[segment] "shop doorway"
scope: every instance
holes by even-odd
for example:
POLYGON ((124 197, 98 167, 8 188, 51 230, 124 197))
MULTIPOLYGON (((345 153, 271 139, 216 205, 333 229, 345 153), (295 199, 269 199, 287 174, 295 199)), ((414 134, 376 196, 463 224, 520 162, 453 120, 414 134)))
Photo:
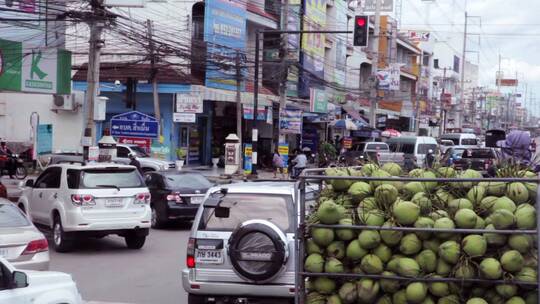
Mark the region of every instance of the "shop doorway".
POLYGON ((207 154, 204 143, 204 139, 207 135, 206 124, 206 118, 199 117, 196 124, 191 124, 187 125, 185 124, 180 126, 178 147, 184 150, 186 154, 185 159, 186 165, 202 165, 206 164, 207 154))

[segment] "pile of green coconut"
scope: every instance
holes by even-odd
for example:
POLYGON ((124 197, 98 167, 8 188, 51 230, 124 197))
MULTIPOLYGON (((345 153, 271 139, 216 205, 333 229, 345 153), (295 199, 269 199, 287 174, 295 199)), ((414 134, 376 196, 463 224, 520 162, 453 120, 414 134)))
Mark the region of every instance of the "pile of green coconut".
MULTIPOLYGON (((525 284, 537 282, 537 259, 536 236, 532 234, 510 234, 490 233, 489 230, 536 230, 536 211, 535 207, 537 184, 533 182, 441 182, 359 181, 344 179, 333 179, 327 181, 318 201, 309 214, 308 224, 344 225, 338 228, 310 227, 305 245, 305 272, 325 274, 308 276, 306 304, 400 303, 458 303, 479 304, 486 303, 529 304, 538 303, 536 286, 525 284), (347 225, 457 229, 486 229, 485 233, 459 233, 411 232, 363 229, 349 229, 347 225), (411 278, 406 280, 332 276, 328 273, 350 273, 411 278), (419 281, 414 278, 458 278, 455 282, 434 281, 430 282, 419 281), (463 279, 487 279, 495 282, 468 282, 463 279)), ((363 176, 383 178, 405 176, 400 165, 388 163, 380 167, 370 163, 357 170, 346 168, 330 168, 325 171, 327 176, 363 176)), ((474 170, 456 171, 448 166, 430 170, 416 169, 408 173, 409 177, 428 178, 483 178, 480 173, 474 170)), ((511 174, 516 177, 537 178, 533 172, 517 171, 511 174)))

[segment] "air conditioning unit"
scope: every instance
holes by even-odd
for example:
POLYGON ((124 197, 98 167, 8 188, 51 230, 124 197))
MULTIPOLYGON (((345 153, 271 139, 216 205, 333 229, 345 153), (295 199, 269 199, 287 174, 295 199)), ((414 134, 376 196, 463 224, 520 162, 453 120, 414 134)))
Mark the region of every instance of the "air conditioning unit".
POLYGON ((61 111, 76 111, 82 104, 82 100, 78 100, 83 97, 76 95, 78 94, 72 93, 74 94, 66 95, 53 95, 53 101, 52 105, 51 110, 56 112, 61 111))

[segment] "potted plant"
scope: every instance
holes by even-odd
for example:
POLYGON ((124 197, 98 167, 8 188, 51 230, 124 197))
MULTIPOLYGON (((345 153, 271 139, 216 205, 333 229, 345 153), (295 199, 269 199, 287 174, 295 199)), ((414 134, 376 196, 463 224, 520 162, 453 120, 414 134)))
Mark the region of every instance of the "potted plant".
POLYGON ((178 159, 176 162, 176 166, 177 170, 181 170, 184 164, 187 153, 186 149, 185 147, 181 147, 176 149, 176 154, 178 159))
POLYGON ((212 149, 212 163, 214 168, 216 168, 219 162, 219 160, 221 153, 221 149, 219 147, 215 146, 212 149))

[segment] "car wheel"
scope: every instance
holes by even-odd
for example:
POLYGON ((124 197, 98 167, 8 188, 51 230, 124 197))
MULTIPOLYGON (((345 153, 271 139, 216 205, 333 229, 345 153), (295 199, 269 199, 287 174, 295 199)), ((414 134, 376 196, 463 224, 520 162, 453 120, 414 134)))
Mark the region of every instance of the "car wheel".
POLYGON ((129 249, 141 249, 143 246, 145 242, 146 238, 146 236, 140 236, 133 234, 125 236, 125 240, 126 244, 129 249))
POLYGON ((157 228, 161 228, 162 226, 162 222, 159 217, 159 213, 155 207, 153 206, 151 206, 151 227, 155 229, 157 228))
POLYGON ((204 297, 202 296, 190 294, 188 294, 188 304, 205 304, 204 299, 204 297))
POLYGON ((71 250, 72 245, 70 241, 66 240, 65 233, 62 226, 60 217, 58 215, 54 217, 53 230, 53 244, 55 251, 60 252, 67 252, 71 250))

